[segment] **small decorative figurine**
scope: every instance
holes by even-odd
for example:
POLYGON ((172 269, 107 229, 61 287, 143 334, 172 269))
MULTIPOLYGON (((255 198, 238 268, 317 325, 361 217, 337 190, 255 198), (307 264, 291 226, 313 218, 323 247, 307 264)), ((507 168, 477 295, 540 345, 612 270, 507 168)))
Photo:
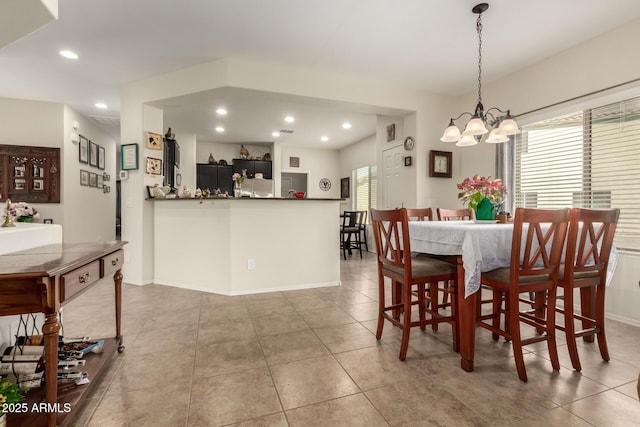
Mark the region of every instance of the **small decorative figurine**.
POLYGON ((12 217, 10 211, 11 205, 11 201, 8 197, 6 200, 5 220, 3 224, 2 223, 2 227, 15 227, 15 225, 13 222, 12 217))
POLYGON ((208 159, 208 163, 211 164, 215 164, 215 160, 211 152, 210 155, 208 159))
POLYGON ((244 147, 244 145, 241 145, 240 152, 240 157, 243 159, 247 159, 249 155, 249 150, 244 147))
POLYGON ((175 133, 172 133, 171 128, 169 127, 166 134, 165 133, 165 138, 169 140, 174 140, 175 138, 175 133))

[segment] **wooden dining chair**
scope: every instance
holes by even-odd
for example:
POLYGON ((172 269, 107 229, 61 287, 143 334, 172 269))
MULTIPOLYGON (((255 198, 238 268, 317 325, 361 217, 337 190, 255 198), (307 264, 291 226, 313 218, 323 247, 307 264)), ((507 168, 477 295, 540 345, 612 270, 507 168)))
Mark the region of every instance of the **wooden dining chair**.
MULTIPOLYGON (((407 208, 407 215, 409 220, 424 221, 434 221, 433 208, 407 208)), ((446 308, 450 306, 449 299, 449 289, 450 285, 448 281, 443 283, 443 287, 438 290, 443 292, 442 298, 442 302, 432 307, 433 310, 437 313, 439 308, 446 308)), ((428 256, 454 264, 456 263, 456 257, 448 256, 439 256, 422 254, 418 254, 418 256, 428 256)), ((435 331, 438 331, 438 323, 434 323, 431 328, 435 331)), ((430 293, 430 289, 427 289, 427 293, 430 293)), ((428 307, 430 303, 428 300, 427 305, 428 307)))
POLYGON ((556 323, 556 328, 565 332, 567 345, 573 368, 577 371, 581 370, 576 339, 580 337, 589 342, 593 342, 593 336, 597 338, 599 350, 603 360, 610 361, 605 334, 605 296, 607 271, 615 233, 620 211, 616 209, 599 210, 574 208, 571 212, 567 241, 565 261, 560 270, 558 284, 563 293, 564 307, 555 309, 564 316, 564 324, 556 323), (574 292, 578 288, 580 295, 580 313, 574 311, 574 292), (575 320, 581 321, 582 329, 576 331, 575 320))
POLYGON ((406 208, 408 220, 427 221, 433 221, 433 212, 432 208, 406 208))
MULTIPOLYGON (((410 328, 418 326, 424 331, 426 325, 445 322, 452 323, 454 343, 458 336, 457 313, 455 298, 452 298, 451 316, 442 316, 427 307, 426 302, 430 298, 434 301, 431 305, 437 305, 438 297, 437 286, 432 287, 430 297, 426 292, 426 286, 443 281, 456 280, 456 267, 446 262, 427 257, 412 258, 409 237, 407 210, 403 208, 394 210, 380 210, 370 209, 376 247, 379 293, 379 308, 376 338, 381 339, 385 319, 403 330, 399 356, 399 360, 405 360, 409 342, 410 328), (387 304, 385 297, 385 278, 389 278, 391 285, 391 304, 387 304), (412 321, 412 309, 413 305, 418 305, 418 321, 412 321)), ((455 294, 455 285, 450 291, 455 294)))
POLYGON ((352 254, 352 250, 355 249, 359 251, 360 258, 362 258, 362 243, 360 238, 361 232, 359 224, 363 211, 344 211, 342 215, 342 222, 340 230, 340 247, 343 253, 343 256, 346 261, 347 257, 347 253, 352 254))
POLYGON ((557 289, 559 270, 569 219, 569 209, 550 210, 517 208, 514 219, 510 266, 481 274, 481 285, 493 291, 493 311, 490 319, 478 318, 477 325, 491 331, 496 341, 499 335, 511 341, 518 375, 521 380, 527 382, 522 346, 546 340, 553 369, 560 370, 555 334, 556 293, 557 289), (528 295, 531 291, 536 295, 535 308, 522 312, 520 308, 519 302, 532 303, 527 299, 521 298, 520 294, 528 295), (521 324, 532 326, 537 332, 532 337, 522 338, 521 324), (504 315, 504 327, 500 328, 502 315, 504 315))
POLYGON ((437 208, 437 216, 439 221, 460 220, 470 220, 474 218, 472 209, 451 209, 437 208))

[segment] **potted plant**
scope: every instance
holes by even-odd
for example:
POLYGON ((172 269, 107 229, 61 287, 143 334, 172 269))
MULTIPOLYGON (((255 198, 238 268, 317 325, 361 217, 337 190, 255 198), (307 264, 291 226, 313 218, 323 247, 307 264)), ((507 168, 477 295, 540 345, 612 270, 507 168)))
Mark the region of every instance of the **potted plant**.
POLYGON ((24 202, 20 202, 16 203, 11 203, 10 207, 9 212, 15 221, 20 222, 33 222, 33 219, 39 217, 39 214, 35 208, 31 207, 28 203, 24 202))
POLYGON ((477 174, 471 178, 467 178, 461 183, 456 185, 460 191, 458 195, 464 205, 476 212, 476 219, 481 220, 492 220, 496 218, 496 214, 503 202, 503 195, 507 193, 507 189, 500 179, 491 180, 489 176, 483 177, 477 174))
POLYGON ((21 387, 11 382, 6 378, 0 376, 0 427, 6 427, 6 415, 5 408, 10 412, 11 404, 15 404, 23 400, 25 395, 28 390, 26 387, 21 387))

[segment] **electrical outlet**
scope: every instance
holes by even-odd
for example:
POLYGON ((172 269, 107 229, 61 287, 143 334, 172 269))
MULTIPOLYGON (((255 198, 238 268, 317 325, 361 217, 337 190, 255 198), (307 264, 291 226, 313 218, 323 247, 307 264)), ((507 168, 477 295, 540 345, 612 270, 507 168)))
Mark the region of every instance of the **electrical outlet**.
POLYGON ((253 259, 249 259, 247 262, 247 266, 248 270, 252 270, 255 269, 255 260, 253 259))

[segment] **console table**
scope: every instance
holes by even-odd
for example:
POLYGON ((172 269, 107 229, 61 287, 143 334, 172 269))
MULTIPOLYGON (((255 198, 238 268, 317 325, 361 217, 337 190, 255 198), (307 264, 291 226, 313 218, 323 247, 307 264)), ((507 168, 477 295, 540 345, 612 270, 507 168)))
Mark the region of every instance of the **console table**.
MULTIPOLYGON (((122 277, 121 268, 124 262, 123 246, 128 242, 119 241, 107 243, 52 244, 0 255, 0 316, 34 313, 44 313, 45 320, 42 330, 44 336, 45 356, 45 397, 50 406, 57 402, 60 411, 29 412, 24 414, 8 414, 8 426, 63 426, 69 424, 81 406, 84 396, 94 385, 93 380, 108 363, 116 350, 123 351, 121 332, 121 291, 122 277), (58 314, 60 307, 93 286, 101 279, 113 275, 115 290, 115 307, 116 337, 105 340, 102 354, 86 354, 86 364, 82 369, 90 374, 91 383, 82 386, 58 387, 57 373, 59 321, 58 314), (60 412, 66 402, 72 409, 68 412, 60 412)), ((31 408, 32 400, 36 402, 40 395, 40 389, 31 390, 27 400, 31 408)))

